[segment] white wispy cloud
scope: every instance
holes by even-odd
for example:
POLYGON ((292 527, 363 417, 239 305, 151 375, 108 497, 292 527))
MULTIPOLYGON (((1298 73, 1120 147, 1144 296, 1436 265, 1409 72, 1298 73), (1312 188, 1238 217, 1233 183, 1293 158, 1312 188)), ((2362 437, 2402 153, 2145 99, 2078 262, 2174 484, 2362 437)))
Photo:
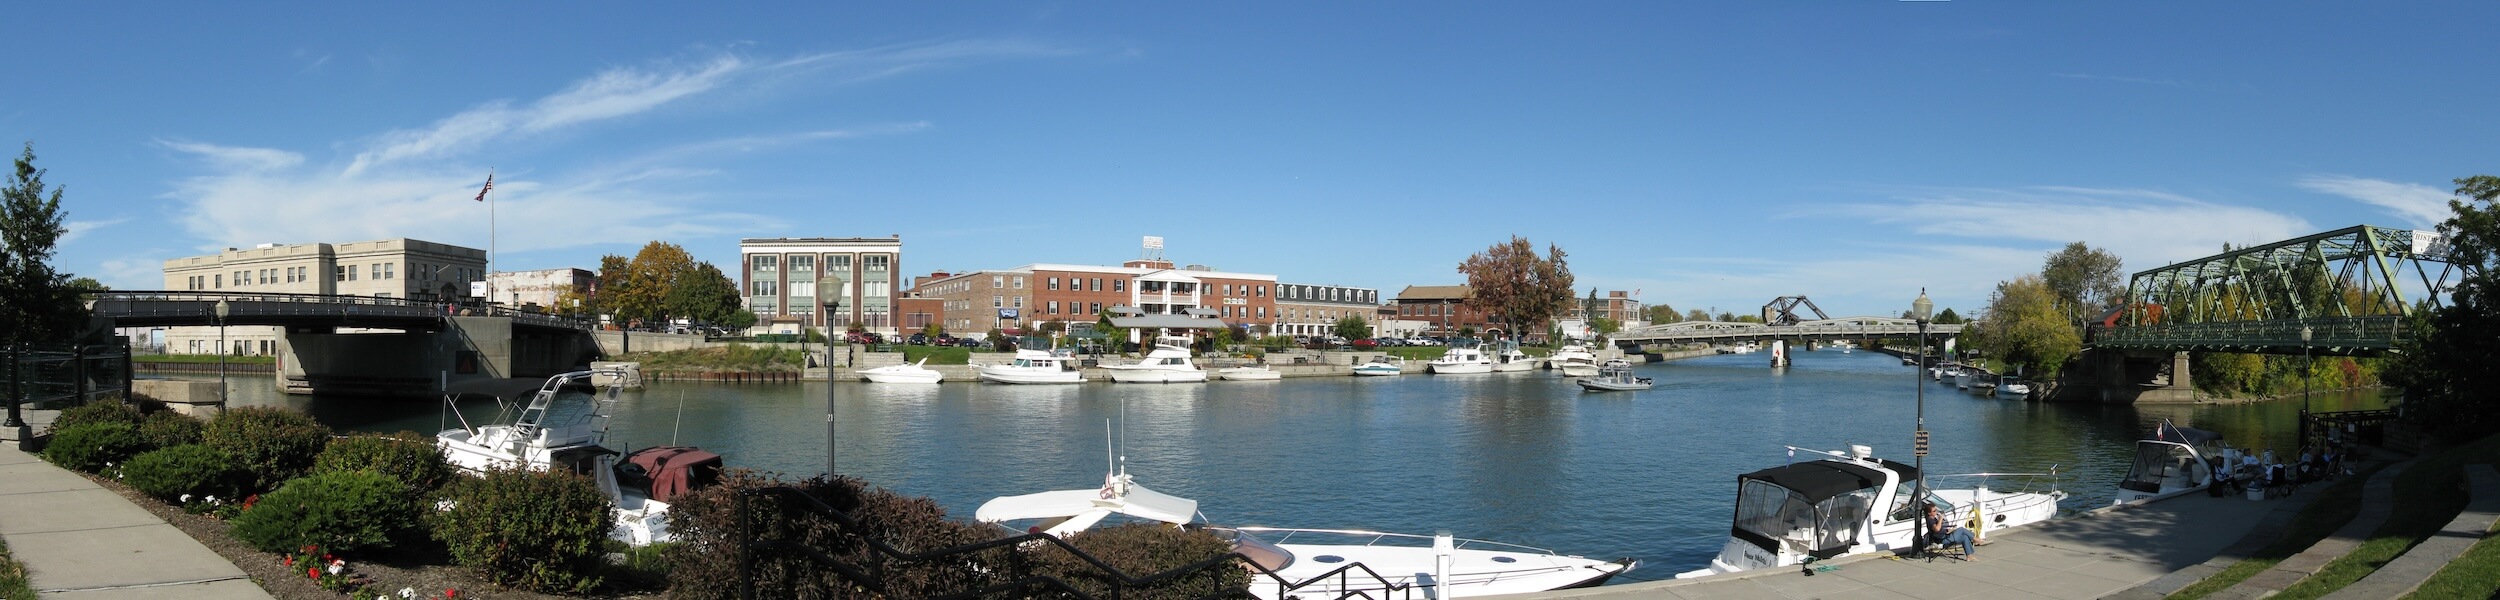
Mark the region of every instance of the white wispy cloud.
POLYGON ((2240 244, 2275 241, 2314 232, 2314 227, 2299 217, 2260 208, 2212 203, 2158 190, 2054 186, 2014 188, 1908 188, 1895 193, 1890 201, 1841 205, 1830 209, 1836 215, 1860 218, 1877 225, 1902 227, 1908 233, 1978 240, 2060 245, 2079 240, 2111 251, 2136 266, 2153 266, 2217 253, 2224 243, 2240 244))
POLYGON ((2304 177, 2297 184, 2311 190, 2345 197, 2387 209, 2393 214, 2405 219, 2409 225, 2426 228, 2436 225, 2453 215, 2449 202, 2453 196, 2451 192, 2426 185, 2338 175, 2304 177))
POLYGON ((194 142, 167 140, 156 140, 156 144, 162 147, 195 156, 206 162, 211 168, 227 171, 271 171, 295 167, 303 162, 302 154, 274 149, 224 146, 194 142))
POLYGON ((61 245, 72 243, 86 234, 100 228, 116 225, 129 221, 128 216, 115 219, 79 221, 63 221, 64 234, 55 242, 61 245))

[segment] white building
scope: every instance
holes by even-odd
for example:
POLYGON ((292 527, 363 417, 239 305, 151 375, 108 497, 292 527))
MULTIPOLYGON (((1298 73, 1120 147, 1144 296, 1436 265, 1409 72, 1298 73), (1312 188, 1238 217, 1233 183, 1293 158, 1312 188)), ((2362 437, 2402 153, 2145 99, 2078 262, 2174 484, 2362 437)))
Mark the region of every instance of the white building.
MULTIPOLYGON (((407 238, 347 243, 263 244, 247 249, 229 248, 217 254, 177 258, 163 263, 165 290, 266 294, 351 295, 436 302, 468 298, 471 282, 484 281, 485 251, 407 238)), ((280 331, 276 326, 227 327, 224 338, 231 353, 257 355, 274 353, 280 331)), ((165 352, 181 354, 217 353, 218 327, 170 327, 164 334, 165 352)))
POLYGON ((899 236, 883 238, 748 238, 740 241, 741 266, 737 277, 746 308, 757 316, 758 331, 794 332, 803 327, 840 330, 855 322, 867 330, 886 335, 897 333, 894 309, 902 246, 899 236), (819 280, 833 283, 838 302, 829 318, 825 313, 826 299, 816 295, 819 280))

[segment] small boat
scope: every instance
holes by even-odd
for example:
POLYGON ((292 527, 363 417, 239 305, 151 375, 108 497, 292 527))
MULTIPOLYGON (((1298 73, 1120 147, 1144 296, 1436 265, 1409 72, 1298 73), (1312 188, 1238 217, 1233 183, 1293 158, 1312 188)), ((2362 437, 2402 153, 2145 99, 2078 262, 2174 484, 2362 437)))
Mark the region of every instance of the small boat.
POLYGON ((1116 383, 1193 383, 1207 381, 1207 372, 1195 366, 1191 359, 1190 339, 1181 337, 1158 336, 1153 347, 1138 363, 1102 366, 1116 383))
POLYGON ((668 503, 679 495, 717 482, 722 468, 721 456, 694 448, 673 446, 646 448, 626 455, 605 445, 610 413, 621 387, 592 388, 592 378, 621 376, 617 370, 585 371, 558 374, 541 382, 533 379, 485 379, 455 383, 445 397, 446 407, 462 426, 437 433, 437 446, 452 466, 473 473, 512 466, 542 471, 558 468, 591 477, 616 508, 610 537, 635 547, 675 540, 668 528, 668 503), (496 400, 500 414, 514 414, 512 422, 473 426, 458 410, 457 401, 463 396, 486 395, 496 400))
POLYGON ((2179 427, 2165 418, 2151 435, 2137 442, 2131 470, 2119 483, 2113 503, 2162 499, 2205 489, 2214 482, 2216 463, 2227 462, 2225 455, 2232 453, 2225 447, 2220 433, 2200 429, 2179 427))
POLYGON ((1432 374, 1467 374, 1488 373, 1493 370, 1493 362, 1481 349, 1473 346, 1465 347, 1452 346, 1448 349, 1444 355, 1429 362, 1428 368, 1432 374))
POLYGON ((1706 567, 1677 574, 1676 578, 1692 578, 1767 568, 1786 567, 1843 556, 1913 549, 1924 503, 1933 503, 1945 519, 1970 526, 1978 533, 2034 524, 2055 517, 2058 501, 2067 496, 2055 487, 2056 469, 2043 473, 1984 473, 1928 476, 1929 480, 1952 478, 1977 478, 1976 486, 1954 489, 1928 488, 1920 502, 1911 501, 1919 471, 1911 465, 1873 457, 1868 446, 1852 445, 1848 453, 1787 447, 1793 462, 1800 449, 1818 458, 1740 475, 1730 537, 1706 567), (1994 478, 2049 479, 2048 491, 2000 492, 1987 487, 1994 478))
POLYGON ((1268 367, 1255 365, 1228 368, 1217 371, 1217 376, 1227 381, 1265 381, 1282 379, 1280 373, 1268 367))
POLYGON ((917 362, 862 370, 861 375, 870 382, 877 383, 912 384, 934 384, 943 381, 943 372, 925 368, 926 357, 917 362))
POLYGON ((1354 376, 1393 376, 1402 375, 1404 371, 1404 359, 1394 356, 1383 356, 1351 368, 1354 376))
POLYGON ((1969 390, 1973 385, 1974 373, 1969 369, 1965 369, 1956 372, 1952 377, 1953 383, 1957 389, 1969 390))
POLYGON ((1011 363, 1002 365, 976 365, 979 379, 989 382, 1011 384, 1068 384, 1083 383, 1083 373, 1072 368, 1073 357, 1061 351, 1028 350, 1019 348, 1015 353, 1011 363))
POLYGON ((1605 366, 1599 367, 1597 375, 1574 380, 1579 386, 1590 392, 1609 391, 1633 391, 1650 389, 1654 386, 1650 378, 1635 376, 1629 363, 1624 361, 1609 361, 1605 366))
POLYGON ((1534 370, 1539 362, 1520 350, 1514 345, 1508 345, 1491 355, 1493 372, 1521 372, 1534 370))
POLYGON ((1597 586, 1637 565, 1632 558, 1609 561, 1570 556, 1528 546, 1459 538, 1447 534, 1419 535, 1357 530, 1303 529, 1268 527, 1217 527, 1204 523, 1195 500, 1164 494, 1141 486, 1123 468, 1107 475, 1101 488, 1057 491, 994 498, 976 509, 975 520, 998 525, 1017 534, 1039 533, 1063 537, 1083 531, 1113 515, 1209 531, 1230 540, 1237 550, 1273 574, 1254 572, 1248 589, 1253 596, 1271 600, 1286 598, 1413 597, 1441 598, 1522 593, 1597 586))
POLYGON ((2027 399, 2033 389, 2029 384, 2014 380, 2008 380, 1997 387, 1995 392, 1998 396, 2016 399, 2027 399))
POLYGON ((1556 350, 1547 360, 1547 364, 1566 377, 1585 377, 1598 375, 1598 367, 1595 355, 1585 346, 1575 342, 1565 344, 1556 350))

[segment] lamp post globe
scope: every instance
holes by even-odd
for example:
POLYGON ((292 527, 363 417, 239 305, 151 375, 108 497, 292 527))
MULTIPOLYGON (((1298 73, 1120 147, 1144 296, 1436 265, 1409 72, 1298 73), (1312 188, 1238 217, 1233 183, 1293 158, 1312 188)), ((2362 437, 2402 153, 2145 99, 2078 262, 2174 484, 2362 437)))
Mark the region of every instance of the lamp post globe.
POLYGON ((1927 521, 1925 510, 1917 505, 1926 501, 1924 482, 1926 471, 1923 464, 1926 448, 1920 447, 1927 435, 1924 428, 1923 401, 1925 384, 1921 376, 1926 366, 1927 330, 1933 307, 1933 303, 1922 288, 1918 297, 1914 300, 1910 314, 1915 321, 1919 332, 1919 358, 1913 372, 1916 402, 1915 406, 1914 461, 1918 476, 1914 489, 1912 508, 1918 520, 1913 538, 1920 541, 1913 546, 1923 551, 1925 547, 1924 538, 1928 533, 1930 525, 1927 521))
MULTIPOLYGON (((821 312, 827 330, 826 391, 826 406, 828 466, 827 475, 829 479, 838 474, 837 466, 838 462, 836 423, 836 380, 831 348, 830 327, 835 321, 835 313, 841 306, 839 294, 843 286, 830 279, 820 276, 815 284, 815 298, 823 308, 821 312)), ((803 326, 801 335, 804 341, 805 330, 803 326)))

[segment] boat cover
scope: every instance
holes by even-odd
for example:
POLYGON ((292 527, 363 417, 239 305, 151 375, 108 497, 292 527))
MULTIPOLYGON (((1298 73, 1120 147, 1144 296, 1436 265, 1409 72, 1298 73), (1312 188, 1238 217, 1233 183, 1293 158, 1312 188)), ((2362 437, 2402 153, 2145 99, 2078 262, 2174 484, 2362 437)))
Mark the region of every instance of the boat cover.
POLYGON ((651 479, 649 498, 663 502, 670 502, 679 495, 716 482, 723 467, 723 459, 717 454, 691 447, 654 447, 637 451, 625 457, 628 463, 641 468, 651 479))
POLYGON ((1879 486, 1884 483, 1884 475, 1878 470, 1865 466, 1828 460, 1815 460, 1766 469, 1742 475, 1739 480, 1762 480, 1791 491, 1808 503, 1816 503, 1841 494, 1879 486))
POLYGON ((978 521, 994 523, 1021 519, 1065 519, 1095 513, 1092 520, 1097 520, 1109 513, 1117 513, 1174 524, 1185 524, 1191 521, 1196 513, 1197 501, 1159 493, 1133 483, 1127 485, 1126 495, 1116 495, 1105 489, 1065 490, 996 498, 985 503, 976 510, 975 517, 978 521))

